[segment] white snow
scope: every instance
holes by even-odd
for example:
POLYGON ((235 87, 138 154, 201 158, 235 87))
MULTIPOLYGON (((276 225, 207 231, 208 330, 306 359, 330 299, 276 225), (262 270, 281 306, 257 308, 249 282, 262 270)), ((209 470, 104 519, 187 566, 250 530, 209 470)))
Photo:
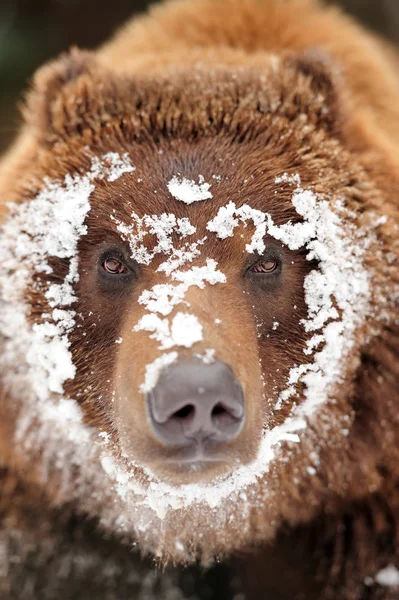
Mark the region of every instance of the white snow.
POLYGON ((195 315, 180 312, 173 318, 171 327, 170 328, 168 319, 160 319, 156 314, 152 313, 144 315, 140 320, 138 324, 134 327, 134 331, 144 330, 154 333, 150 337, 160 342, 160 349, 169 349, 175 346, 180 346, 188 348, 192 347, 195 343, 202 340, 202 326, 195 315))
POLYGON ((285 183, 295 184, 296 186, 300 186, 301 184, 301 179, 299 174, 292 174, 290 175, 286 173, 284 173, 280 176, 275 177, 275 182, 276 184, 285 183))
POLYGON ((140 386, 140 391, 144 394, 150 391, 155 387, 162 370, 176 361, 178 357, 178 352, 170 352, 162 355, 156 359, 150 364, 146 366, 146 370, 145 379, 144 383, 140 386))
POLYGON ((211 185, 205 182, 203 176, 199 175, 199 183, 179 176, 175 176, 168 182, 167 186, 170 193, 174 198, 189 205, 195 202, 207 200, 213 197, 210 191, 211 185))
MULTIPOLYGON (((157 480, 153 473, 146 471, 152 480, 147 494, 149 504, 160 518, 164 518, 168 510, 173 510, 196 503, 206 503, 212 508, 232 493, 251 485, 268 470, 269 466, 282 442, 300 443, 300 432, 306 429, 308 418, 313 415, 318 406, 326 401, 333 386, 339 381, 345 359, 352 349, 355 330, 370 311, 369 302, 369 276, 363 265, 362 256, 366 243, 366 234, 346 224, 347 218, 341 219, 340 214, 344 209, 341 203, 333 204, 300 187, 299 175, 283 175, 276 183, 289 183, 295 186, 291 200, 303 222, 275 226, 272 216, 244 205, 239 208, 232 202, 218 210, 217 216, 208 223, 208 229, 222 239, 233 235, 235 229, 241 222, 245 227, 250 220, 255 227, 251 244, 247 245, 247 252, 263 252, 265 232, 293 250, 304 247, 308 250, 307 259, 318 261, 319 266, 308 275, 305 282, 305 298, 308 305, 308 317, 302 324, 306 332, 315 332, 314 336, 304 349, 304 355, 314 352, 313 361, 291 368, 286 388, 280 395, 277 408, 296 392, 297 382, 305 383, 305 399, 282 424, 264 432, 257 458, 249 465, 239 466, 232 474, 209 485, 194 484, 174 487, 157 480), (325 344, 320 352, 315 351, 321 344, 325 344)), ((167 299, 163 298, 159 290, 153 290, 145 299, 148 305, 153 301, 152 310, 167 314, 175 302, 169 300, 177 292, 168 288, 167 299)), ((196 266, 186 272, 172 271, 173 279, 196 284, 196 266)), ((223 279, 219 275, 213 279, 207 275, 207 281, 217 283, 223 279)), ((316 472, 315 467, 309 466, 306 473, 313 476, 316 472)), ((178 302, 185 296, 181 293, 178 302)), ((275 320, 273 326, 278 327, 275 320)))
POLYGON ((314 356, 314 362, 291 369, 288 387, 280 393, 276 408, 281 408, 284 402, 296 392, 296 384, 301 381, 306 384, 305 394, 308 400, 301 409, 311 414, 315 406, 324 402, 327 398, 332 384, 338 381, 346 358, 352 348, 354 332, 368 311, 369 277, 362 265, 362 251, 358 239, 354 245, 353 233, 347 229, 339 215, 340 203, 334 208, 325 200, 316 196, 312 191, 301 189, 299 175, 284 175, 276 179, 276 183, 290 183, 295 185, 292 196, 292 204, 303 220, 297 223, 287 223, 277 227, 270 214, 256 210, 245 204, 238 209, 233 201, 219 209, 215 218, 208 223, 208 230, 213 232, 221 239, 234 235, 234 230, 241 222, 245 225, 251 220, 255 228, 251 244, 246 246, 247 251, 261 253, 265 250, 264 237, 265 233, 282 242, 292 251, 304 247, 308 250, 307 259, 319 261, 319 268, 311 271, 305 281, 305 297, 308 308, 308 318, 302 323, 307 332, 317 332, 308 343, 304 353, 308 354, 324 342, 324 348, 314 356))
POLYGON ((59 398, 65 381, 74 377, 76 371, 69 348, 68 336, 75 323, 75 311, 68 308, 76 299, 72 286, 79 280, 77 246, 80 237, 87 233, 85 219, 90 209, 89 199, 97 179, 115 180, 123 174, 133 171, 127 154, 121 157, 113 152, 100 158, 94 157, 90 171, 84 175, 66 175, 63 181, 45 181, 42 191, 35 197, 17 205, 10 205, 10 214, 2 226, 0 248, 5 268, 0 277, 0 332, 2 336, 1 351, 3 380, 18 400, 26 399, 29 404, 30 412, 24 411, 19 423, 17 435, 22 439, 31 421, 37 419, 42 422, 52 422, 53 432, 60 428, 68 427, 68 433, 62 434, 83 441, 87 438, 87 430, 81 423, 79 406, 74 400, 59 398), (52 310, 42 316, 41 320, 32 324, 30 320, 29 289, 39 285, 33 282, 34 272, 51 274, 52 270, 48 261, 50 257, 69 260, 69 270, 62 284, 46 284, 43 280, 40 287, 52 310))
POLYGON ((205 242, 206 237, 191 244, 185 242, 181 248, 175 249, 173 245, 172 236, 174 233, 179 235, 181 238, 185 238, 195 233, 196 229, 190 222, 188 218, 178 218, 172 213, 163 213, 160 215, 145 215, 141 218, 133 211, 131 214, 131 223, 127 224, 112 215, 109 218, 117 224, 117 230, 121 235, 123 240, 128 241, 131 252, 131 257, 140 264, 149 265, 156 255, 160 254, 171 257, 159 267, 160 271, 170 272, 173 264, 177 261, 177 266, 181 266, 186 262, 191 260, 198 255, 197 247, 205 242), (150 252, 143 243, 144 238, 149 235, 154 235, 157 239, 157 244, 150 252))
POLYGON ((195 315, 180 312, 173 318, 171 329, 171 335, 174 345, 183 346, 186 348, 191 348, 196 343, 203 339, 202 332, 202 326, 195 315))
POLYGON ((192 262, 196 257, 200 256, 200 251, 199 246, 203 245, 207 237, 203 238, 190 244, 186 242, 182 248, 173 248, 168 259, 159 266, 157 270, 159 272, 164 272, 168 275, 188 262, 192 262))
MULTIPOLYGON (((293 185, 292 202, 302 222, 276 226, 271 216, 247 205, 237 207, 233 201, 221 208, 208 224, 208 230, 221 239, 233 236, 238 226, 252 226, 256 229, 246 251, 262 253, 265 247, 264 237, 267 233, 293 250, 305 247, 309 260, 317 259, 319 266, 306 277, 305 294, 309 314, 301 325, 313 336, 303 352, 314 360, 291 369, 287 383, 278 400, 278 406, 295 394, 298 382, 305 384, 305 400, 282 424, 264 433, 256 459, 250 465, 238 465, 234 472, 207 485, 193 484, 178 487, 167 485, 141 464, 149 482, 148 488, 138 483, 133 472, 125 471, 110 453, 102 456, 100 470, 115 478, 118 500, 129 502, 131 507, 139 494, 141 504, 152 509, 160 519, 172 510, 200 503, 214 508, 228 496, 244 490, 265 474, 283 442, 298 443, 310 417, 322 402, 326 402, 334 385, 340 381, 343 366, 353 346, 355 331, 369 313, 369 275, 363 266, 363 233, 347 224, 344 207, 301 188, 299 175, 284 175, 275 182, 293 185)), ((30 414, 20 423, 19 436, 21 441, 33 418, 52 425, 41 435, 52 435, 55 429, 60 439, 70 440, 78 461, 78 449, 89 447, 88 428, 82 425, 79 406, 74 400, 59 397, 65 381, 75 373, 70 353, 68 335, 75 322, 75 312, 69 308, 75 299, 73 288, 78 276, 77 242, 86 233, 85 218, 90 208, 89 199, 97 178, 106 178, 110 181, 134 170, 127 156, 109 155, 93 160, 92 170, 84 176, 68 176, 61 182, 48 182, 37 197, 12 209, 12 214, 4 226, 0 246, 7 270, 0 278, 1 303, 0 330, 5 341, 2 348, 4 376, 17 397, 22 392, 29 395, 30 414), (33 326, 29 322, 29 307, 24 300, 34 272, 52 273, 48 260, 52 256, 68 259, 71 265, 65 280, 44 290, 50 309, 41 322, 33 326)), ((214 259, 205 256, 203 265, 189 265, 194 259, 199 260, 204 238, 174 246, 173 238, 184 239, 195 234, 196 229, 187 218, 178 219, 172 214, 138 216, 133 212, 128 225, 112 217, 122 238, 129 243, 133 259, 147 266, 158 253, 167 258, 158 269, 167 278, 167 283, 155 285, 141 294, 139 300, 146 312, 134 329, 147 331, 158 342, 160 351, 176 349, 162 354, 147 366, 140 392, 145 393, 154 387, 162 370, 178 360, 178 348, 189 348, 204 340, 202 326, 197 316, 189 312, 185 293, 193 286, 200 289, 227 281, 214 259), (143 243, 148 235, 156 236, 156 244, 151 250, 143 243), (172 319, 171 314, 179 305, 179 311, 172 319)), ((200 178, 198 183, 181 178, 173 178, 168 185, 170 193, 186 204, 211 199, 210 186, 200 178)), ((195 355, 210 363, 215 357, 215 349, 200 350, 195 355)), ((378 574, 384 581, 384 571, 392 576, 394 567, 390 566, 378 574)), ((108 444, 110 439, 100 434, 100 443, 108 444)), ((309 466, 306 471, 313 476, 314 467, 309 466)))
POLYGON ((234 235, 234 229, 239 226, 240 222, 246 225, 248 221, 252 221, 255 227, 255 231, 252 237, 251 243, 246 245, 247 252, 252 253, 257 252, 261 255, 265 249, 264 239, 266 232, 267 224, 266 213, 253 208, 246 204, 242 205, 241 207, 237 208, 234 202, 229 202, 225 207, 221 207, 215 217, 208 223, 207 228, 210 231, 216 233, 217 237, 221 239, 225 239, 234 235))
POLYGON ((192 235, 196 232, 196 228, 192 225, 187 217, 185 217, 177 220, 178 228, 178 232, 182 237, 186 237, 190 235, 192 235))
MULTIPOLYGON (((225 275, 218 270, 216 261, 207 258, 205 267, 194 266, 190 269, 182 271, 175 268, 170 274, 171 279, 180 282, 176 285, 172 284, 155 284, 151 290, 146 290, 140 295, 138 302, 146 307, 149 314, 143 316, 133 330, 137 331, 144 330, 151 332, 150 337, 158 341, 162 350, 169 349, 175 346, 191 347, 196 343, 202 341, 202 326, 195 315, 179 312, 174 318, 170 326, 168 319, 161 319, 156 313, 160 314, 165 317, 169 315, 175 307, 183 303, 187 304, 184 299, 187 291, 193 286, 203 289, 206 283, 213 285, 217 283, 224 283, 226 279, 225 275)), ((144 384, 140 389, 148 392, 148 385, 144 384)))
POLYGON ((387 587, 399 587, 399 570, 393 565, 391 564, 379 571, 375 577, 375 580, 379 585, 387 587))
POLYGON ((214 362, 215 360, 215 356, 216 352, 215 349, 206 349, 204 353, 205 354, 197 354, 195 355, 196 357, 201 359, 205 364, 210 364, 214 362))
MULTIPOLYGON (((113 182, 120 178, 124 174, 133 172, 137 169, 131 163, 130 158, 128 153, 126 153, 122 156, 115 152, 110 152, 102 156, 102 164, 106 160, 109 164, 107 175, 108 181, 113 182)), ((100 162, 100 176, 103 169, 103 164, 102 166, 100 162)))

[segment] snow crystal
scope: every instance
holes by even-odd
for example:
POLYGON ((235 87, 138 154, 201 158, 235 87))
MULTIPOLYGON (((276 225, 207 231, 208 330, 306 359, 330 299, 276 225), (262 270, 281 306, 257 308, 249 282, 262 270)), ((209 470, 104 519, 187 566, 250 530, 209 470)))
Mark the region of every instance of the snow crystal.
POLYGON ((167 186, 170 193, 174 198, 189 205, 195 202, 207 200, 213 197, 210 191, 211 184, 204 182, 204 178, 200 175, 198 184, 191 180, 177 176, 179 177, 174 177, 168 182, 167 186))
POLYGON ((109 456, 106 456, 101 458, 101 465, 105 472, 105 473, 109 475, 115 471, 115 462, 113 458, 109 456))
POLYGON ((227 206, 219 208, 218 212, 214 219, 209 222, 207 226, 208 230, 216 233, 218 238, 223 239, 233 236, 234 232, 234 228, 239 225, 239 220, 235 217, 236 209, 236 205, 232 202, 228 202, 227 206))
POLYGON ((180 541, 176 541, 175 544, 175 549, 180 552, 184 552, 185 551, 185 547, 184 546, 180 541))
POLYGON ((190 223, 189 219, 185 217, 177 220, 178 228, 178 232, 182 237, 186 237, 190 235, 192 235, 196 232, 196 228, 190 223))
POLYGON ((399 587, 399 570, 392 564, 379 571, 375 577, 375 580, 379 585, 387 587, 399 587))
POLYGON ((200 288, 204 288, 206 282, 212 285, 226 282, 226 277, 222 272, 217 269, 218 264, 215 260, 207 258, 206 261, 206 265, 201 267, 195 266, 188 270, 183 271, 179 270, 172 273, 172 279, 182 282, 187 289, 192 286, 197 286, 200 288))
POLYGON ((186 243, 182 248, 173 249, 168 259, 159 266, 157 270, 160 272, 164 272, 169 275, 178 268, 182 267, 188 262, 192 262, 196 257, 200 256, 200 252, 199 247, 204 243, 207 238, 205 237, 190 244, 186 243))
POLYGON ((165 316, 169 315, 172 311, 174 306, 180 304, 183 300, 186 292, 188 288, 184 285, 175 286, 171 284, 156 284, 149 290, 145 290, 140 296, 138 300, 139 303, 145 305, 147 310, 154 313, 157 312, 165 316))

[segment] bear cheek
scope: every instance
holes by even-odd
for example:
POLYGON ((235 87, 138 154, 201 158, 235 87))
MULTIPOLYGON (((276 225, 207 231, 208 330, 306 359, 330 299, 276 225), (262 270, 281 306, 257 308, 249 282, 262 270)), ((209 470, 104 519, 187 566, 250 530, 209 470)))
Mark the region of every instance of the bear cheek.
MULTIPOLYGON (((207 383, 207 368, 210 373, 220 365, 222 370, 241 387, 244 407, 244 420, 239 432, 233 439, 224 440, 211 450, 216 459, 220 456, 227 459, 216 464, 208 465, 196 479, 233 469, 256 458, 261 438, 263 425, 267 419, 265 412, 256 329, 254 325, 252 313, 239 289, 208 286, 203 290, 191 289, 184 299, 190 304, 186 311, 197 317, 202 327, 202 340, 189 348, 175 346, 165 350, 159 349, 159 343, 150 337, 150 333, 146 331, 134 331, 135 326, 145 313, 137 311, 137 305, 132 308, 121 332, 122 343, 118 347, 115 383, 115 416, 122 452, 126 458, 143 465, 165 478, 174 478, 175 465, 186 456, 183 451, 172 444, 164 443, 154 432, 149 413, 147 391, 141 387, 146 380, 146 372, 159 358, 175 353, 175 361, 159 370, 159 378, 173 370, 183 372, 186 364, 190 369, 195 362, 203 372, 204 387, 207 383), (209 362, 200 357, 206 357, 210 350, 212 358, 209 362)), ((182 307, 178 306, 168 317, 170 323, 182 307)), ((174 383, 177 397, 181 388, 178 377, 174 383)), ((194 480, 191 473, 188 480, 194 480)))

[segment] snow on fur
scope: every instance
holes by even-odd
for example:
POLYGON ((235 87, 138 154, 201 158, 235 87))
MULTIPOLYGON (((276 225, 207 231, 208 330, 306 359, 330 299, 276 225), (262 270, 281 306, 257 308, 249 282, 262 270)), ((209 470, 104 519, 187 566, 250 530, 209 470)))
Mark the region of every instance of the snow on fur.
MULTIPOLYGON (((120 500, 131 503, 139 495, 141 503, 163 518, 168 510, 199 503, 214 507, 224 498, 252 484, 266 472, 282 441, 299 442, 299 432, 306 427, 307 419, 321 402, 325 402, 332 387, 340 378, 340 367, 352 347, 355 330, 368 313, 368 275, 362 265, 362 232, 351 229, 339 215, 345 209, 338 204, 333 208, 322 198, 300 187, 300 180, 298 175, 290 181, 294 187, 292 201, 302 222, 276 226, 271 216, 246 205, 237 208, 233 202, 220 209, 208 226, 209 231, 223 239, 232 235, 237 225, 252 223, 256 229, 247 252, 263 252, 265 232, 292 249, 307 248, 309 260, 317 259, 319 266, 306 277, 305 296, 308 307, 308 317, 303 323, 305 330, 315 334, 303 352, 315 354, 310 366, 306 363, 291 370, 287 388, 280 396, 279 405, 295 392, 296 383, 304 382, 306 399, 282 425, 264 433, 257 458, 252 464, 239 467, 231 474, 208 485, 194 484, 177 487, 166 485, 140 464, 148 476, 148 486, 139 485, 132 474, 111 459, 102 463, 113 481, 120 500)), ((89 430, 81 424, 80 408, 73 400, 61 397, 63 382, 74 375, 67 335, 75 323, 75 316, 69 305, 74 301, 73 286, 78 277, 77 242, 86 232, 84 221, 90 208, 89 199, 96 178, 106 177, 109 181, 134 169, 126 156, 119 159, 114 155, 94 160, 91 171, 83 176, 67 176, 63 182, 47 182, 43 190, 35 199, 15 207, 4 225, 1 246, 8 273, 0 279, 2 307, 0 325, 3 341, 2 355, 6 381, 15 397, 26 396, 29 389, 31 407, 37 406, 36 398, 40 397, 40 420, 54 425, 64 442, 71 442, 71 448, 88 446, 89 430), (24 299, 35 271, 50 273, 49 256, 69 259, 70 267, 64 282, 58 286, 50 286, 46 293, 52 311, 43 322, 33 326, 29 322, 29 307, 24 299)), ((183 307, 170 324, 165 318, 179 305, 185 306, 185 295, 190 286, 202 287, 225 282, 225 275, 218 270, 216 262, 208 258, 203 266, 185 267, 196 257, 204 240, 186 242, 179 248, 173 248, 172 233, 184 238, 195 234, 195 227, 186 219, 178 219, 172 214, 138 216, 133 213, 131 223, 126 225, 114 219, 122 238, 129 241, 133 257, 139 262, 148 265, 157 253, 167 258, 158 269, 169 277, 170 281, 143 292, 139 299, 149 314, 136 326, 149 332, 164 350, 176 346, 189 347, 202 337, 201 324, 183 307), (150 252, 142 242, 149 233, 157 237, 157 244, 150 252), (190 319, 190 334, 182 335, 182 325, 190 319)), ((162 369, 178 359, 178 351, 163 354, 147 368, 142 391, 153 387, 162 369)), ((214 351, 207 350, 203 359, 213 360, 214 351)), ((23 419, 20 424, 20 433, 27 428, 23 419)), ((141 519, 140 528, 152 526, 141 519)), ((48 427, 42 435, 52 435, 52 429, 48 427)), ((284 175, 276 183, 289 181, 284 175)), ((28 421, 35 415, 33 408, 28 421)))
POLYGON ((87 233, 85 219, 90 209, 89 198, 94 189, 96 179, 116 180, 122 175, 133 171, 128 155, 120 156, 115 153, 109 153, 100 158, 93 157, 91 169, 86 175, 67 175, 63 181, 46 181, 42 191, 34 198, 21 204, 10 206, 10 215, 3 225, 0 246, 6 269, 0 280, 0 331, 2 336, 1 353, 5 383, 17 398, 24 398, 27 394, 31 396, 31 414, 24 413, 20 420, 17 435, 22 438, 40 406, 41 419, 64 429, 65 435, 81 441, 88 438, 88 431, 82 426, 79 405, 73 400, 56 396, 63 393, 63 385, 66 380, 74 377, 76 371, 69 348, 68 335, 75 324, 75 312, 70 307, 76 299, 73 286, 78 280, 78 266, 77 245, 80 237, 87 233), (30 307, 26 299, 35 273, 51 274, 52 270, 48 261, 51 256, 69 260, 69 271, 63 283, 50 285, 45 293, 51 310, 48 314, 42 315, 42 322, 31 324, 29 319, 30 307))
POLYGON ((361 246, 353 244, 353 237, 338 214, 342 208, 338 203, 334 211, 326 200, 317 197, 312 191, 301 189, 299 175, 289 177, 285 174, 276 179, 276 183, 287 182, 296 185, 292 197, 292 204, 303 220, 297 223, 287 223, 276 227, 270 214, 256 210, 247 205, 237 208, 232 201, 225 207, 220 208, 216 216, 208 225, 208 229, 222 239, 232 236, 240 221, 246 225, 251 220, 255 228, 251 243, 246 246, 247 251, 261 253, 265 251, 264 237, 266 233, 287 246, 291 251, 305 247, 308 251, 307 260, 318 260, 319 268, 311 271, 305 281, 305 298, 308 308, 308 318, 302 324, 307 332, 315 332, 304 351, 306 355, 324 344, 323 349, 315 355, 313 363, 300 365, 291 369, 287 389, 280 394, 276 407, 280 408, 287 399, 296 393, 296 383, 303 382, 306 386, 306 412, 312 413, 314 406, 326 401, 331 385, 339 380, 343 364, 352 347, 354 332, 368 311, 369 291, 369 276, 363 267, 361 246))
MULTIPOLYGON (((366 247, 365 234, 358 230, 351 229, 339 215, 346 211, 340 202, 332 206, 324 199, 319 197, 311 191, 302 189, 299 175, 291 176, 284 175, 276 180, 277 185, 283 182, 293 184, 292 203, 302 220, 297 223, 288 223, 276 226, 270 214, 255 209, 245 204, 239 208, 232 202, 220 209, 214 218, 208 224, 208 230, 222 239, 232 236, 240 223, 246 225, 251 221, 255 229, 251 242, 246 248, 248 252, 262 253, 265 248, 264 237, 266 233, 285 244, 291 251, 306 247, 308 260, 317 260, 319 266, 305 278, 305 299, 308 306, 308 318, 301 323, 306 331, 315 333, 304 350, 304 354, 315 353, 313 362, 297 366, 291 369, 286 389, 280 394, 276 407, 280 407, 288 398, 296 394, 296 385, 301 382, 305 383, 305 401, 293 411, 283 424, 264 432, 257 458, 251 464, 239 467, 231 474, 208 485, 192 484, 174 487, 157 480, 151 472, 147 472, 152 481, 147 492, 147 501, 160 518, 164 518, 168 511, 202 502, 214 507, 231 494, 252 484, 267 471, 279 445, 285 441, 296 443, 300 441, 299 433, 306 428, 308 418, 312 416, 319 405, 327 401, 334 385, 340 381, 343 365, 353 346, 355 331, 370 311, 369 300, 370 293, 369 276, 363 265, 362 255, 366 247), (323 350, 314 352, 321 345, 323 350)), ((153 301, 152 310, 166 314, 170 313, 170 307, 182 301, 184 296, 167 287, 161 290, 154 290, 143 299, 148 304, 153 301)), ((194 268, 181 274, 182 279, 195 281, 194 268)), ((180 277, 178 272, 173 274, 175 279, 180 277)), ((125 484, 125 492, 129 485, 128 480, 125 484)))
POLYGON ((189 205, 195 202, 207 200, 213 198, 212 193, 208 190, 210 190, 211 185, 205 182, 203 176, 199 174, 199 182, 198 184, 191 180, 177 176, 174 177, 169 181, 167 186, 170 193, 174 198, 188 205, 189 205))
MULTIPOLYGON (((173 235, 180 240, 195 234, 196 229, 187 218, 177 219, 173 213, 164 213, 160 215, 145 215, 140 218, 134 211, 131 215, 132 222, 127 224, 112 215, 111 219, 115 222, 123 240, 129 243, 132 258, 141 264, 149 265, 158 253, 168 258, 158 266, 157 271, 165 274, 169 279, 168 283, 154 285, 150 290, 144 290, 137 301, 144 306, 149 313, 144 315, 133 329, 133 331, 147 331, 151 333, 150 338, 157 340, 161 350, 171 349, 175 346, 190 348, 198 342, 202 341, 202 326, 195 315, 185 312, 179 312, 170 323, 167 317, 179 305, 189 306, 184 298, 189 288, 193 286, 203 289, 206 283, 213 285, 227 281, 225 275, 218 270, 216 261, 207 258, 204 266, 181 269, 201 255, 200 247, 205 243, 206 237, 192 242, 184 241, 178 248, 173 245, 173 235), (143 243, 148 235, 156 236, 156 244, 151 251, 143 243)), ((162 356, 146 367, 145 381, 140 387, 140 392, 145 393, 151 390, 156 384, 163 365, 170 365, 169 359, 161 360, 162 356)))

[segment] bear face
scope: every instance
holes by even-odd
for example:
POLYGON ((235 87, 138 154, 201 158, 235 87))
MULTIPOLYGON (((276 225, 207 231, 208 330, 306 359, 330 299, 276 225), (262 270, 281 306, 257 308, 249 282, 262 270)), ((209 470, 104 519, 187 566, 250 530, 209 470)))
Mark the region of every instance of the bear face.
POLYGON ((282 522, 298 523, 311 517, 323 504, 338 505, 347 494, 360 497, 378 480, 376 455, 362 455, 366 440, 356 436, 356 404, 362 380, 355 378, 370 331, 376 305, 380 308, 390 266, 380 250, 386 220, 380 216, 387 189, 348 149, 351 128, 341 118, 346 109, 327 68, 318 61, 304 58, 266 59, 263 69, 179 72, 173 80, 114 76, 88 55, 77 53, 42 72, 30 102, 29 121, 38 142, 38 157, 14 192, 17 204, 4 229, 2 247, 7 259, 7 273, 2 281, 7 382, 19 445, 16 462, 45 485, 53 503, 71 503, 77 512, 97 517, 102 528, 139 542, 143 550, 185 561, 209 558, 273 536, 282 522))

